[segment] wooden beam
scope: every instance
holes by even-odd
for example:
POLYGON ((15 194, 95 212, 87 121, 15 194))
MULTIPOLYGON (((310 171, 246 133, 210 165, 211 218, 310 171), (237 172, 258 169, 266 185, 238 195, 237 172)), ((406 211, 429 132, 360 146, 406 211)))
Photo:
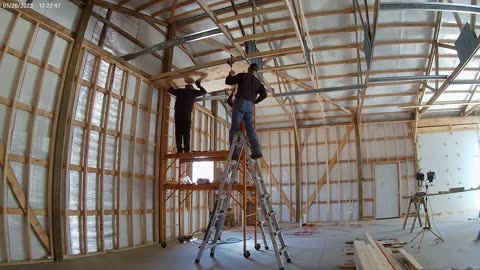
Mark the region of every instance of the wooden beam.
MULTIPOLYGON (((19 182, 11 165, 10 162, 5 163, 5 149, 4 145, 0 142, 0 164, 3 168, 6 175, 7 180, 10 185, 13 194, 15 198, 22 210, 23 214, 27 216, 26 219, 32 227, 37 235, 41 243, 49 253, 51 249, 50 246, 49 237, 47 233, 43 228, 38 219, 35 213, 29 205, 27 206, 27 199, 26 195, 23 191, 22 187, 19 182)), ((11 228, 14 229, 21 229, 19 228, 11 228)))
MULTIPOLYGON (((225 64, 231 59, 229 58, 225 59, 216 60, 211 62, 203 63, 193 66, 168 72, 155 75, 150 77, 150 80, 154 81, 159 80, 166 78, 171 77, 190 72, 205 68, 212 67, 220 65, 225 64)), ((286 54, 290 53, 290 52, 299 50, 299 47, 292 47, 288 48, 285 48, 272 51, 261 52, 250 54, 243 56, 237 56, 233 57, 233 61, 240 61, 246 58, 247 59, 259 57, 263 57, 271 55, 286 54)))
POLYGON ((241 14, 225 18, 220 19, 219 18, 217 22, 220 24, 223 24, 241 19, 248 18, 265 14, 269 14, 282 11, 286 9, 286 5, 278 5, 280 6, 270 7, 272 8, 259 9, 251 12, 241 13, 241 14))
MULTIPOLYGON (((151 15, 152 17, 156 17, 165 13, 169 13, 173 9, 173 5, 169 7, 152 13, 151 15)), ((177 3, 176 8, 178 8, 186 6, 192 4, 196 2, 196 0, 187 0, 180 3, 177 3)))
MULTIPOLYGON (((469 57, 463 62, 459 63, 452 73, 448 76, 448 79, 443 82, 443 83, 435 93, 426 103, 426 105, 430 105, 435 103, 435 102, 446 90, 449 86, 452 81, 456 79, 459 75, 466 67, 475 56, 478 50, 479 52, 480 48, 480 38, 477 38, 477 44, 472 53, 470 57, 469 57)), ((423 107, 419 112, 419 118, 430 108, 428 107, 423 107)))
MULTIPOLYGON (((114 30, 123 36, 137 45, 143 48, 149 47, 148 46, 121 28, 110 21, 104 18, 94 11, 93 10, 90 14, 100 21, 109 26, 114 30)), ((163 59, 159 54, 155 52, 151 54, 160 60, 163 61, 163 59)))
POLYGON ((394 268, 390 263, 390 260, 384 256, 383 252, 380 248, 377 243, 368 233, 364 233, 364 235, 366 238, 368 243, 371 245, 377 256, 377 262, 379 262, 381 266, 382 264, 382 269, 401 270, 402 268, 396 269, 398 268, 394 268))
MULTIPOLYGON (((101 34, 99 38, 98 46, 103 48, 104 43, 106 36, 108 28, 108 24, 106 23, 104 23, 101 34)), ((106 16, 106 21, 110 21, 111 16, 112 14, 112 10, 110 9, 108 9, 106 16)))
POLYGON ((453 50, 457 51, 456 50, 455 46, 451 45, 438 42, 437 41, 437 46, 440 47, 453 50))
POLYGON ((332 170, 336 163, 337 163, 340 152, 342 151, 348 140, 348 136, 354 127, 354 125, 350 124, 347 128, 346 132, 338 146, 337 151, 329 161, 328 166, 321 179, 317 183, 315 191, 312 192, 309 197, 307 203, 306 207, 302 213, 306 213, 310 210, 308 209, 310 208, 321 189, 325 183, 327 179, 327 174, 332 170))
MULTIPOLYGON (((266 159, 261 159, 261 167, 269 172, 269 173, 272 177, 270 180, 271 182, 278 190, 282 199, 285 203, 289 210, 290 214, 291 217, 295 217, 295 210, 292 205, 290 200, 286 194, 281 186, 279 181, 278 180, 275 176, 272 170, 268 164, 265 160, 266 159)), ((297 208, 299 209, 298 205, 297 208)))
MULTIPOLYGON (((440 29, 442 24, 443 14, 442 12, 437 12, 436 23, 436 24, 433 37, 433 42, 430 50, 429 59, 427 63, 427 69, 425 73, 426 76, 429 76, 431 72, 433 65, 435 59, 436 45, 438 41, 440 29)), ((417 105, 421 103, 425 94, 425 89, 426 89, 428 85, 427 86, 428 81, 427 81, 422 85, 417 103, 417 105)), ((418 114, 418 110, 416 110, 415 114, 418 114)), ((415 117, 418 118, 418 116, 415 117)), ((436 88, 435 91, 437 90, 436 88)))
POLYGON ((465 125, 470 125, 468 124, 475 125, 480 124, 480 116, 471 116, 469 117, 453 117, 437 118, 433 118, 419 119, 418 126, 420 128, 427 127, 444 126, 465 125))
POLYGON ((70 130, 69 117, 71 114, 76 93, 75 88, 75 76, 77 73, 77 69, 82 60, 80 57, 80 53, 89 19, 93 9, 95 0, 88 0, 83 10, 75 31, 71 54, 69 63, 66 63, 65 83, 63 87, 61 100, 58 115, 58 127, 56 131, 56 140, 55 145, 53 171, 52 192, 53 196, 52 201, 52 226, 54 259, 61 262, 64 258, 64 246, 65 242, 63 233, 65 201, 64 197, 65 193, 64 187, 66 172, 64 165, 69 163, 68 157, 69 139, 70 130))
POLYGON ((393 254, 391 250, 385 247, 384 246, 381 242, 377 241, 374 241, 374 242, 378 247, 383 254, 387 259, 389 263, 390 263, 394 270, 403 270, 403 268, 399 263, 396 258, 393 254))
POLYGON ((406 259, 411 267, 413 267, 414 270, 424 270, 425 268, 409 253, 403 249, 402 248, 398 250, 406 259))
MULTIPOLYGON (((457 25, 459 29, 459 31, 462 31, 463 27, 463 24, 459 15, 458 12, 453 12, 454 17, 457 25)), ((449 3, 453 3, 453 1, 452 0, 448 0, 449 3)))
MULTIPOLYGON (((171 96, 165 89, 160 93, 161 99, 158 103, 158 111, 161 112, 157 118, 157 134, 161 134, 157 138, 157 163, 160 170, 159 185, 160 196, 158 196, 157 201, 159 209, 158 221, 159 233, 160 231, 159 240, 162 242, 166 240, 166 218, 167 208, 165 203, 166 201, 166 190, 164 186, 166 183, 168 161, 164 157, 168 152, 168 136, 170 112, 170 106, 171 96)), ((172 47, 164 50, 165 64, 164 62, 163 71, 168 73, 172 69, 173 61, 174 48, 172 47)), ((167 39, 173 39, 176 34, 176 23, 172 23, 168 26, 167 33, 167 39)))
MULTIPOLYGON (((161 2, 163 1, 161 0, 152 0, 148 2, 147 2, 142 5, 138 6, 135 10, 135 11, 139 12, 152 6, 161 2)), ((152 17, 154 17, 153 15, 152 17)))
POLYGON ((142 19, 156 23, 163 26, 167 26, 167 23, 164 21, 136 11, 134 10, 110 3, 106 1, 100 0, 95 0, 95 4, 105 8, 112 9, 112 10, 117 12, 126 14, 137 18, 142 19))
POLYGON ((364 200, 363 191, 363 166, 361 148, 361 142, 360 125, 359 120, 358 118, 354 118, 355 137, 356 149, 356 158, 357 174, 358 203, 358 207, 359 211, 358 216, 359 220, 363 220, 364 214, 363 204, 364 200))
MULTIPOLYGON (((176 76, 182 74, 187 73, 201 69, 215 66, 220 65, 228 63, 227 62, 230 58, 226 59, 222 59, 213 61, 212 62, 204 63, 197 65, 173 71, 166 71, 160 74, 149 77, 151 81, 156 81, 167 78, 176 76)), ((233 61, 239 61, 243 60, 243 58, 239 56, 233 57, 233 61)))
MULTIPOLYGON (((302 201, 302 189, 303 191, 302 183, 303 177, 302 179, 301 162, 301 155, 300 151, 301 147, 300 142, 297 125, 297 121, 295 119, 294 126, 294 141, 295 175, 295 204, 297 209, 299 210, 301 209, 302 201)), ((295 220, 297 222, 301 222, 301 218, 302 214, 301 211, 296 211, 295 220)), ((302 221, 305 222, 307 221, 302 221)))
POLYGON ((267 32, 248 35, 234 39, 234 42, 239 43, 240 43, 251 40, 256 40, 260 38, 271 37, 277 35, 283 35, 288 34, 294 32, 294 29, 279 29, 281 30, 276 30, 267 32))
MULTIPOLYGON (((313 62, 311 58, 309 59, 310 54, 310 50, 306 45, 304 42, 305 36, 305 34, 300 27, 297 21, 297 15, 299 15, 295 12, 294 8, 290 2, 290 0, 284 0, 284 2, 287 8, 287 11, 294 26, 295 34, 297 38, 301 48, 302 52, 302 56, 304 60, 308 67, 307 66, 307 71, 311 82, 314 87, 319 87, 318 83, 318 79, 315 78, 314 69, 313 65, 312 61, 313 62)), ((320 96, 316 94, 317 98, 320 96)))

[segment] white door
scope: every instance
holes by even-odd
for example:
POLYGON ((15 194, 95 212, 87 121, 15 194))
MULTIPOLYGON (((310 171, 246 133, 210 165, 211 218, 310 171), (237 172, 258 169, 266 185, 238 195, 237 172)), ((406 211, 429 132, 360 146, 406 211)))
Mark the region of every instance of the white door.
POLYGON ((376 215, 376 219, 391 218, 395 218, 399 217, 399 185, 398 181, 399 177, 397 163, 393 164, 379 164, 375 165, 375 173, 376 215))

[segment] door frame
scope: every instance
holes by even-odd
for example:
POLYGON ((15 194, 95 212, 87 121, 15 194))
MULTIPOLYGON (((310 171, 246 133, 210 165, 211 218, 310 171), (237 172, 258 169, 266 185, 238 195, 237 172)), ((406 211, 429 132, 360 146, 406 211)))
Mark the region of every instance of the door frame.
POLYGON ((384 161, 380 162, 374 162, 372 163, 373 167, 373 192, 374 196, 373 201, 374 199, 373 208, 373 215, 375 220, 377 220, 376 213, 376 203, 377 199, 376 188, 376 165, 396 164, 397 166, 398 177, 397 178, 397 185, 399 194, 398 197, 398 211, 399 215, 398 218, 402 217, 402 194, 401 190, 402 190, 401 180, 400 165, 400 161, 384 161))

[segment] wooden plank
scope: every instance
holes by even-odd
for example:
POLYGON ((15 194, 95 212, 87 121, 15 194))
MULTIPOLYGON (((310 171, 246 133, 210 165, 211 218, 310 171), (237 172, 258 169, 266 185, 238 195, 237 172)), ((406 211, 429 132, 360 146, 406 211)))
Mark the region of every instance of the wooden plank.
POLYGON ((101 154, 100 159, 101 163, 100 167, 101 171, 99 176, 100 178, 99 191, 100 195, 99 206, 100 213, 99 224, 100 235, 99 237, 100 247, 100 251, 103 252, 105 251, 105 247, 104 226, 105 222, 104 217, 105 213, 104 206, 104 191, 103 191, 105 171, 106 144, 107 138, 107 129, 109 121, 109 117, 110 107, 112 96, 111 97, 112 88, 115 77, 116 64, 110 64, 109 67, 106 83, 107 82, 106 86, 107 92, 105 93, 104 100, 106 100, 103 112, 103 125, 101 133, 102 134, 101 147, 101 154))
POLYGON ((239 43, 240 43, 251 40, 256 40, 258 39, 267 37, 268 38, 277 35, 283 35, 288 34, 294 32, 294 29, 279 29, 281 30, 276 30, 268 32, 252 34, 237 38, 234 39, 234 42, 239 43))
MULTIPOLYGON (((127 89, 129 81, 129 77, 130 73, 129 71, 122 70, 122 86, 120 90, 121 100, 120 105, 119 103, 121 113, 117 115, 117 126, 119 126, 119 131, 117 139, 118 141, 118 157, 116 167, 117 168, 116 179, 117 187, 116 205, 117 212, 120 212, 120 201, 125 200, 121 195, 122 172, 122 161, 124 125, 118 123, 124 123, 126 102, 127 98, 127 89)), ((120 216, 119 214, 116 215, 115 232, 115 240, 116 238, 115 247, 120 250, 120 216)))
POLYGON ((428 127, 443 126, 465 125, 471 124, 476 125, 476 124, 480 124, 480 116, 471 116, 467 117, 455 117, 433 118, 423 118, 418 120, 418 128, 428 127))
MULTIPOLYGON (((144 125, 144 139, 145 139, 143 160, 144 164, 143 171, 144 176, 142 186, 143 184, 142 197, 142 208, 145 212, 147 209, 147 186, 148 162, 149 154, 148 156, 149 146, 150 122, 152 115, 153 90, 153 85, 148 85, 147 102, 147 106, 146 117, 144 125)), ((143 230, 142 237, 143 243, 147 243, 147 214, 145 213, 142 218, 143 224, 143 230)), ((153 200, 156 197, 152 197, 153 200)), ((151 163, 154 164, 154 162, 151 163)))
MULTIPOLYGON (((34 96, 33 109, 33 120, 29 122, 28 130, 32 131, 29 137, 28 150, 28 157, 27 172, 27 182, 30 183, 31 173, 32 175, 32 164, 34 164, 35 159, 31 158, 33 155, 33 147, 36 129, 35 128, 36 121, 39 114, 39 106, 40 98, 42 94, 43 87, 42 87, 48 65, 48 61, 50 57, 57 34, 53 33, 51 37, 51 41, 48 46, 47 53, 40 72, 40 77, 36 84, 36 88, 34 96)), ((29 244, 31 241, 30 230, 28 230, 29 240, 29 244)), ((27 194, 30 194, 30 184, 28 185, 27 194)), ((49 242, 51 245, 51 232, 49 235, 49 242)), ((48 209, 52 209, 48 205, 48 198, 47 200, 47 205, 48 209)), ((48 179, 47 182, 47 190, 51 190, 48 187, 48 179)), ((49 250, 48 254, 51 255, 52 250, 49 250)), ((47 193, 47 197, 50 198, 50 193, 47 193)), ((47 164, 49 163, 46 160, 47 166, 52 167, 47 164)), ((49 213, 52 211, 48 211, 49 213)))
POLYGON ((54 257, 56 261, 62 261, 64 258, 63 250, 64 251, 63 219, 64 202, 63 197, 64 192, 63 188, 65 176, 64 164, 68 163, 67 155, 69 146, 69 126, 68 119, 71 114, 72 102, 75 97, 74 84, 74 79, 76 74, 78 64, 80 60, 79 56, 88 22, 94 5, 95 0, 89 0, 83 10, 75 31, 75 40, 74 40, 69 63, 65 65, 67 68, 64 81, 66 82, 63 87, 60 105, 58 112, 58 124, 55 143, 55 151, 52 156, 54 156, 53 176, 52 189, 53 187, 52 210, 52 228, 54 257))
MULTIPOLYGON (((31 51, 33 44, 34 37, 36 37, 39 29, 39 22, 35 23, 33 32, 28 38, 27 44, 25 52, 24 51, 25 56, 21 62, 20 66, 20 70, 18 72, 18 77, 15 81, 15 85, 13 93, 13 101, 19 100, 20 90, 24 80, 29 78, 25 72, 27 67, 27 63, 28 55, 31 51)), ((26 190, 28 194, 25 199, 25 204, 22 208, 26 209, 26 214, 25 212, 27 222, 25 223, 24 230, 24 234, 27 240, 26 247, 27 259, 30 260, 32 259, 30 224, 31 224, 30 218, 31 214, 30 207, 30 177, 27 177, 26 190)), ((13 138, 13 129, 14 123, 16 116, 15 104, 12 104, 12 106, 8 122, 7 123, 7 136, 5 140, 7 144, 5 148, 4 159, 4 163, 9 163, 9 156, 10 146, 9 144, 13 138)), ((51 250, 47 249, 48 253, 51 250)), ((29 135, 30 139, 31 139, 31 134, 29 135)), ((26 168, 29 169, 30 167, 26 168)))
MULTIPOLYGON (((156 163, 160 169, 159 172, 158 184, 159 196, 157 197, 158 213, 158 219, 159 241, 163 244, 166 239, 166 216, 167 210, 165 202, 167 194, 164 187, 166 180, 168 166, 167 162, 163 157, 168 153, 168 130, 170 111, 170 107, 171 95, 165 90, 160 93, 161 99, 158 103, 158 111, 160 112, 157 119, 157 136, 156 163)), ((164 52, 164 59, 163 72, 171 72, 172 67, 174 48, 167 48, 164 52)), ((167 35, 167 39, 173 39, 176 34, 176 23, 168 24, 167 35)))
POLYGON ((35 214, 29 205, 27 209, 27 200, 26 195, 23 190, 20 184, 10 163, 5 161, 5 149, 4 145, 0 142, 0 164, 4 168, 7 180, 18 203, 22 210, 25 215, 29 215, 27 219, 39 238, 43 246, 50 252, 50 246, 49 237, 46 232, 43 228, 35 214))
POLYGON ((260 15, 274 13, 282 11, 286 9, 286 5, 280 5, 273 7, 269 8, 259 9, 251 12, 241 13, 241 14, 225 18, 219 19, 218 19, 217 23, 219 24, 223 24, 241 19, 248 18, 260 15))
MULTIPOLYGON (((4 49, 2 45, 2 50, 0 54, 0 67, 2 63, 12 36, 13 31, 14 30, 20 17, 17 12, 11 27, 7 30, 6 34, 5 45, 4 49)), ((1 180, 2 188, 1 192, 3 196, 2 203, 2 209, 3 213, 7 213, 7 207, 8 203, 7 198, 7 180, 5 172, 1 180)), ((10 260, 10 250, 9 235, 8 230, 3 230, 3 236, 2 245, 5 252, 6 260, 8 263, 10 260)), ((1 97, 0 99, 1 103, 5 105, 10 107, 13 102, 7 98, 1 97)), ((3 215, 2 218, 3 228, 8 228, 8 219, 7 215, 3 215)), ((0 155, 4 155, 6 153, 1 153, 0 155)))
MULTIPOLYGON (((89 162, 89 157, 92 126, 92 122, 96 92, 95 87, 89 89, 89 94, 86 111, 85 119, 86 127, 83 136, 83 155, 80 163, 83 165, 83 171, 81 175, 80 195, 82 214, 82 220, 83 224, 81 226, 82 230, 80 233, 80 240, 81 252, 84 254, 88 254, 88 233, 89 229, 87 209, 88 209, 88 195, 91 190, 88 184, 88 173, 87 169, 89 162)), ((100 72, 102 57, 94 55, 94 60, 92 74, 93 74, 92 83, 94 87, 97 83, 100 72)), ((84 71, 80 70, 80 78, 84 71)), ((97 192, 95 199, 97 199, 98 194, 97 192)), ((74 118, 74 114, 72 114, 72 118, 74 118)), ((84 57, 87 58, 88 54, 84 57)), ((98 178, 97 174, 95 177, 98 178)))
POLYGON ((108 1, 97 0, 96 3, 98 5, 105 8, 110 9, 114 11, 126 14, 140 19, 144 19, 144 20, 153 22, 163 26, 167 26, 167 24, 165 21, 155 18, 152 17, 146 14, 141 13, 131 9, 116 5, 112 3, 106 2, 108 1))
POLYGON ((368 242, 372 247, 375 254, 376 259, 379 264, 381 265, 381 269, 386 269, 384 270, 390 269, 394 269, 392 265, 391 264, 390 260, 384 256, 383 252, 378 245, 378 243, 372 238, 370 234, 366 233, 364 233, 364 235, 366 238, 368 242))
POLYGON ((419 270, 424 270, 425 268, 409 253, 405 250, 401 248, 399 251, 407 260, 410 266, 414 268, 412 269, 419 270))
POLYGON ((367 244, 363 241, 358 240, 354 241, 354 258, 357 269, 362 270, 374 270, 378 269, 372 261, 370 257, 371 256, 370 249, 369 251, 367 244))
POLYGON ((261 167, 269 172, 269 173, 271 177, 270 178, 271 183, 275 186, 280 193, 280 195, 283 201, 284 201, 290 212, 290 216, 293 217, 295 216, 295 210, 292 205, 291 202, 285 192, 281 186, 279 181, 278 180, 275 176, 269 165, 265 160, 266 159, 261 159, 261 167))
POLYGON ((354 125, 349 125, 347 129, 345 134, 342 139, 339 146, 338 145, 338 150, 329 161, 328 163, 328 167, 324 174, 323 175, 320 181, 317 182, 316 191, 312 192, 307 202, 306 208, 304 209, 304 213, 307 213, 313 202, 317 196, 317 190, 319 193, 322 187, 325 183, 327 179, 327 175, 330 170, 332 170, 336 163, 337 163, 339 152, 341 152, 346 144, 348 136, 348 135, 352 130, 354 127, 354 125))
MULTIPOLYGON (((133 107, 133 122, 131 128, 133 134, 132 135, 133 140, 130 143, 130 151, 131 149, 129 160, 130 158, 130 166, 129 170, 132 174, 131 181, 129 181, 131 189, 129 191, 129 201, 132 211, 136 210, 134 204, 135 184, 137 180, 135 176, 136 152, 137 147, 136 146, 137 128, 138 113, 140 101, 140 95, 141 85, 142 79, 136 76, 135 94, 134 96, 135 104, 133 107)), ((131 226, 131 230, 129 233, 129 237, 132 236, 132 246, 135 246, 134 239, 133 235, 135 230, 142 230, 142 228, 136 228, 134 225, 134 215, 130 215, 129 221, 131 226)))

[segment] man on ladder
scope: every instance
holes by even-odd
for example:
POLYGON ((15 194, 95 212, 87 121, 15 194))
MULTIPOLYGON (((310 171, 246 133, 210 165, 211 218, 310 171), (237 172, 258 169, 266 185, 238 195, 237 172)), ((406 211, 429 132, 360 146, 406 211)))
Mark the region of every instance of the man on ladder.
MULTIPOLYGON (((240 122, 243 120, 252 149, 252 158, 257 159, 262 157, 261 149, 255 129, 254 124, 254 105, 264 100, 267 96, 266 89, 256 75, 259 69, 258 64, 254 63, 249 66, 247 73, 240 73, 235 76, 235 71, 231 70, 225 81, 226 85, 233 85, 238 84, 238 88, 235 96, 235 100, 232 109, 232 122, 229 134, 229 140, 231 146, 233 138, 240 129, 240 122)), ((234 153, 233 159, 238 159, 238 153, 234 153)))
MULTIPOLYGON (((257 161, 262 155, 256 132, 253 125, 253 112, 254 104, 259 103, 267 97, 266 89, 254 73, 258 71, 258 64, 251 64, 247 73, 241 73, 234 76, 235 72, 231 70, 226 80, 226 84, 233 85, 238 83, 238 89, 233 107, 232 120, 232 126, 230 130, 229 139, 231 148, 224 177, 220 184, 213 211, 212 211, 206 232, 194 263, 199 263, 202 255, 207 245, 211 248, 210 257, 214 256, 217 243, 223 231, 227 210, 229 206, 233 185, 236 181, 237 174, 239 167, 239 158, 244 150, 248 163, 248 169, 251 178, 256 185, 257 195, 259 203, 259 214, 260 220, 259 225, 266 248, 267 246, 265 235, 264 226, 267 228, 276 257, 277 262, 280 270, 284 270, 284 265, 282 255, 284 255, 287 262, 290 263, 291 259, 276 217, 276 213, 273 209, 271 199, 268 193, 257 161), (248 139, 238 130, 242 119, 246 128, 248 139)), ((244 251, 244 255, 247 259, 251 254, 247 251, 244 251)))

